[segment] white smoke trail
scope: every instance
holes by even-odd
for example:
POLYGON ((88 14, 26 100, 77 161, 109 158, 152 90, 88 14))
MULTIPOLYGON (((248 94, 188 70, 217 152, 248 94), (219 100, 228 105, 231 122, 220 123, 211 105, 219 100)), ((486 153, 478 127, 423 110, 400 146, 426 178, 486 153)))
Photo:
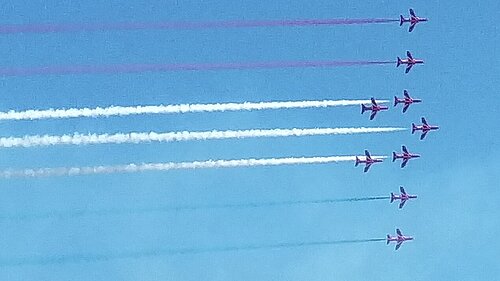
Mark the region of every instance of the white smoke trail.
MULTIPOLYGON (((328 156, 324 157, 296 157, 278 158, 256 159, 220 160, 214 160, 187 162, 148 163, 108 166, 78 167, 42 168, 37 169, 9 170, 0 171, 0 178, 35 177, 72 176, 100 174, 127 173, 133 173, 149 171, 162 171, 188 169, 230 168, 239 167, 272 166, 287 165, 310 164, 322 164, 338 162, 355 161, 356 156, 328 156)), ((372 156, 372 158, 377 158, 382 159, 387 156, 372 156)))
MULTIPOLYGON (((190 104, 168 105, 144 106, 132 106, 128 107, 120 106, 112 106, 103 108, 99 107, 95 108, 81 108, 59 109, 36 110, 16 111, 0 112, 0 120, 31 120, 61 118, 94 117, 93 118, 103 117, 148 114, 168 114, 185 113, 208 112, 239 111, 278 109, 307 108, 318 108, 367 104, 371 102, 370 100, 321 100, 319 101, 283 101, 261 102, 228 103, 216 104, 190 104)), ((380 103, 387 103, 387 100, 381 100, 380 103)))
POLYGON ((42 136, 38 135, 19 137, 6 137, 0 138, 0 147, 6 148, 17 147, 51 146, 56 145, 79 145, 102 144, 143 143, 156 142, 175 142, 184 141, 203 140, 245 138, 272 137, 305 136, 328 135, 360 134, 365 133, 376 133, 393 132, 405 130, 405 128, 389 127, 380 127, 370 128, 361 127, 357 128, 315 128, 301 129, 297 128, 287 129, 267 129, 263 130, 257 129, 247 130, 207 131, 193 132, 189 131, 160 133, 156 132, 150 132, 148 133, 140 132, 109 134, 86 134, 79 134, 55 136, 44 135, 42 136))

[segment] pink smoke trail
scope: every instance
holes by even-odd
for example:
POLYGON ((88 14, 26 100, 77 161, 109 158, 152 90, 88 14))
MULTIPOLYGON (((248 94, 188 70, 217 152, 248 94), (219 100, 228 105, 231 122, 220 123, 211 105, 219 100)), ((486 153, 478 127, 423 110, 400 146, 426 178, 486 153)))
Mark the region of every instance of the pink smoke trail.
POLYGON ((31 33, 50 33, 73 32, 87 32, 113 30, 140 30, 191 29, 238 28, 253 27, 306 26, 329 25, 344 25, 367 24, 373 24, 399 22, 395 19, 380 19, 374 18, 372 19, 315 19, 293 20, 275 20, 253 21, 241 21, 197 22, 146 22, 98 23, 87 23, 47 24, 8 24, 0 25, 0 34, 31 33))
POLYGON ((195 63, 187 64, 183 63, 163 64, 125 64, 103 65, 61 65, 34 67, 6 67, 0 68, 0 76, 20 76, 43 75, 62 75, 73 74, 126 73, 155 72, 180 71, 220 70, 255 69, 292 68, 310 68, 350 66, 378 65, 395 63, 392 61, 301 61, 284 61, 280 62, 267 62, 207 63, 195 63))

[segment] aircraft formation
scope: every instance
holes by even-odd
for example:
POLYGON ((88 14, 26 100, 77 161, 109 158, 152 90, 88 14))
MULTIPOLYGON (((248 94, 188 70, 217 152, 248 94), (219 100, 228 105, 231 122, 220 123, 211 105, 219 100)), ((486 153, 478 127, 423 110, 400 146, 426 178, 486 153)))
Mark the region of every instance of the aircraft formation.
MULTIPOLYGON (((392 161, 401 160, 400 168, 405 168, 410 160, 413 159, 420 158, 421 154, 411 153, 405 145, 401 145, 402 153, 392 152, 392 161)), ((355 166, 364 165, 364 173, 368 172, 373 164, 382 163, 384 159, 372 157, 369 151, 365 149, 364 153, 364 157, 356 156, 355 161, 355 166)), ((407 111, 410 105, 422 102, 422 99, 415 99, 410 96, 407 90, 403 90, 403 98, 394 97, 394 108, 399 104, 403 104, 403 114, 407 111)), ((395 243, 395 250, 398 250, 404 242, 415 239, 411 236, 406 236, 402 234, 401 230, 397 227, 395 237, 387 233, 386 244, 395 243)), ((440 127, 433 125, 429 125, 425 117, 421 118, 422 125, 411 124, 412 135, 417 131, 423 131, 419 140, 423 140, 429 131, 438 130, 440 127)), ((389 109, 389 106, 379 105, 373 97, 371 99, 371 105, 361 105, 361 114, 367 111, 371 111, 370 120, 373 120, 379 111, 384 111, 389 109)), ((400 193, 399 195, 392 193, 390 195, 390 203, 400 200, 399 209, 402 209, 405 203, 411 199, 416 199, 418 195, 411 195, 405 192, 404 187, 400 186, 400 193)), ((398 59, 398 66, 399 64, 399 57, 398 59)), ((407 72, 411 67, 410 65, 407 72)))
MULTIPOLYGON (((188 169, 222 167, 240 167, 274 165, 291 162, 296 159, 287 158, 283 160, 277 159, 264 159, 203 161, 175 163, 110 166, 71 168, 66 172, 65 168, 51 170, 50 168, 37 170, 29 169, 19 173, 23 176, 52 175, 83 175, 97 173, 109 173, 179 169, 188 169)), ((115 71, 120 72, 134 72, 158 70, 162 71, 177 70, 203 70, 257 68, 302 67, 329 65, 337 66, 352 65, 362 65, 364 62, 334 62, 319 64, 310 62, 304 63, 280 63, 212 64, 200 65, 190 64, 168 65, 125 65, 115 71)), ((186 25, 182 28, 190 28, 197 27, 204 28, 217 27, 254 26, 288 26, 311 24, 317 24, 313 21, 287 21, 283 22, 216 23, 193 25, 186 25)), ((97 73, 113 73, 113 68, 100 66, 93 68, 69 67, 55 70, 46 68, 32 69, 20 75, 63 73, 61 74, 81 74, 93 71, 97 73)), ((187 111, 189 107, 192 112, 204 112, 234 110, 235 105, 209 104, 194 106, 178 106, 184 109, 175 109, 175 106, 160 109, 168 113, 187 111), (224 109, 224 105, 229 107, 224 109)), ((373 164, 379 164, 384 162, 383 158, 371 155, 366 148, 363 156, 348 156, 346 161, 351 164, 354 157, 355 167, 363 166, 363 173, 369 172, 373 164)), ((424 103, 422 99, 412 97, 408 91, 404 89, 402 97, 394 96, 393 108, 402 105, 402 114, 406 113, 410 108, 417 104, 424 103)), ((406 168, 410 161, 421 157, 420 154, 410 152, 406 145, 401 145, 401 152, 392 151, 392 162, 400 161, 400 168, 406 168)), ((389 110, 390 106, 384 105, 371 96, 370 104, 361 104, 361 115, 370 111, 369 120, 374 120, 378 114, 389 110)), ((417 195, 408 194, 403 186, 399 186, 399 194, 391 193, 387 196, 378 199, 389 199, 390 203, 399 202, 398 208, 402 209, 407 202, 417 198, 417 195)), ((405 236, 400 229, 396 227, 396 235, 389 234, 385 237, 378 238, 378 241, 384 241, 388 244, 395 243, 395 250, 399 249, 404 242, 414 240, 413 236, 405 236)), ((421 131, 420 140, 424 140, 429 132, 438 130, 439 126, 428 124, 426 117, 421 117, 421 124, 411 123, 411 135, 421 131)), ((410 51, 406 51, 406 58, 397 57, 396 67, 405 66, 405 75, 416 65, 425 63, 422 59, 415 58, 410 51)), ((408 32, 412 32, 418 23, 428 21, 428 19, 416 16, 414 10, 410 9, 408 19, 400 14, 399 25, 409 24, 408 32)), ((102 25, 101 29, 137 29, 142 25, 102 25)), ((131 115, 148 109, 141 108, 130 109, 115 107, 111 111, 122 110, 121 115, 131 115)), ((77 110, 63 118, 86 116, 91 111, 99 111, 102 116, 107 116, 106 109, 96 109, 73 115, 77 110)), ((45 113, 48 117, 62 114, 63 110, 45 113)), ((186 132, 182 138, 187 139, 188 133, 198 136, 193 138, 199 138, 203 132, 194 133, 186 132)), ((9 171, 0 173, 0 177, 10 177, 13 173, 9 171)), ((351 24, 357 21, 337 21, 337 24, 351 24)), ((67 29, 54 26, 51 31, 64 31, 67 29)), ((21 117, 32 120, 44 117, 45 112, 38 117, 21 117)), ((394 61, 373 62, 383 64, 393 64, 394 61)), ((382 22, 390 22, 397 23, 399 19, 390 19, 382 22)), ((366 20, 358 20, 359 23, 371 22, 366 20)), ((16 72, 4 72, 9 73, 17 76, 16 72)), ((251 106, 247 103, 241 107, 245 110, 244 106, 251 106)), ((172 28, 176 27, 171 25, 165 27, 172 28)), ((89 27, 79 26, 84 29, 89 27)), ((214 139, 223 137, 211 137, 214 139)), ((65 137, 59 139, 70 139, 65 137)), ((158 108, 152 111, 159 111, 158 108)), ((305 162, 295 162, 300 164, 305 162)), ((262 130, 258 133, 263 134, 262 130)))
MULTIPOLYGON (((392 152, 392 163, 401 159, 401 168, 405 168, 411 159, 421 158, 420 154, 410 153, 406 146, 402 144, 402 153, 392 152)), ((407 90, 405 89, 401 98, 394 96, 394 108, 401 104, 403 105, 402 113, 406 113, 411 104, 422 103, 422 99, 412 98, 407 90)), ((440 129, 435 125, 429 125, 425 117, 421 117, 421 125, 411 124, 411 133, 413 134, 417 131, 421 131, 420 141, 424 139, 428 132, 440 129)), ((407 50, 406 59, 397 58, 396 68, 402 65, 406 65, 405 74, 409 73, 413 66, 419 64, 423 64, 424 60, 414 58, 411 52, 407 50)), ((371 105, 361 105, 361 114, 371 110, 370 120, 374 119, 378 112, 389 110, 389 106, 379 105, 372 96, 371 101, 371 105)), ((410 17, 407 19, 400 15, 400 26, 408 22, 410 25, 408 32, 413 31, 417 23, 429 21, 427 19, 416 16, 414 9, 409 9, 410 17)), ((399 209, 403 208, 406 202, 412 199, 416 199, 418 195, 411 195, 406 193, 404 187, 400 186, 400 195, 391 193, 390 198, 391 203, 400 200, 399 209)), ((395 237, 387 233, 386 243, 396 242, 395 250, 398 250, 405 241, 409 241, 415 238, 403 235, 400 229, 397 227, 395 237)), ((369 151, 365 149, 365 155, 364 159, 356 156, 355 165, 365 164, 364 173, 368 172, 373 163, 382 163, 383 159, 372 158, 369 151)))
MULTIPOLYGON (((415 125, 415 123, 411 123, 411 131, 413 135, 417 131, 422 131, 420 138, 422 141, 430 131, 438 130, 440 126, 433 125, 429 125, 425 117, 421 118, 422 125, 415 125)), ((371 105, 361 105, 361 115, 368 111, 371 111, 370 120, 374 119, 378 112, 388 110, 389 106, 379 105, 373 97, 371 99, 371 105)), ((419 103, 423 101, 420 99, 415 99, 410 96, 407 90, 403 90, 403 98, 394 97, 394 107, 401 103, 403 104, 403 114, 407 111, 410 105, 414 103, 419 103)), ((365 153, 364 159, 356 156, 355 164, 356 168, 360 164, 365 164, 364 172, 368 172, 372 164, 384 162, 382 159, 373 158, 368 150, 365 150, 364 155, 365 153)), ((394 163, 397 159, 402 159, 401 168, 404 168, 409 160, 415 158, 419 158, 420 154, 414 154, 409 152, 405 145, 403 145, 401 155, 393 151, 392 158, 394 163)))

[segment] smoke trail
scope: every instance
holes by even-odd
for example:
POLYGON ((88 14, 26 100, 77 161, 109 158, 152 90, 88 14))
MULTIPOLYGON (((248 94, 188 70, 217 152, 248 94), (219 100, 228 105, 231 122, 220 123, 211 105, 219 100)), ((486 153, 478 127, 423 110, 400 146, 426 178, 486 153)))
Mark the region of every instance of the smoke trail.
MULTIPOLYGON (((320 101, 282 101, 260 102, 229 103, 215 104, 190 104, 168 105, 144 106, 132 106, 128 107, 120 106, 112 106, 104 108, 81 108, 59 109, 38 110, 16 111, 0 112, 0 120, 32 120, 56 118, 99 117, 121 116, 147 114, 167 114, 186 113, 209 112, 240 111, 279 109, 308 108, 318 108, 357 105, 370 103, 370 100, 324 100, 320 101)), ((382 100, 378 103, 387 103, 387 100, 382 100)))
MULTIPOLYGON (((108 166, 67 167, 53 168, 26 169, 22 170, 0 170, 0 178, 31 177, 75 176, 84 175, 109 174, 118 173, 133 173, 149 171, 166 171, 173 170, 196 169, 225 168, 245 167, 268 166, 290 165, 309 164, 321 164, 351 161, 355 161, 356 156, 328 156, 324 157, 298 157, 276 158, 252 159, 222 160, 214 160, 187 162, 148 163, 108 166)), ((387 156, 372 156, 372 158, 384 159, 387 156)))
POLYGON ((103 144, 143 143, 158 142, 172 142, 202 140, 258 138, 259 137, 275 137, 333 135, 394 132, 398 131, 407 130, 403 128, 387 127, 371 128, 323 128, 301 129, 296 128, 290 129, 270 129, 262 130, 258 129, 246 130, 209 131, 193 132, 188 131, 159 133, 155 132, 143 133, 138 132, 126 133, 120 133, 111 135, 107 134, 91 134, 83 135, 77 133, 73 135, 51 136, 47 135, 41 136, 37 135, 18 138, 14 137, 6 137, 0 138, 0 147, 6 148, 17 147, 51 146, 58 145, 80 145, 103 144))
POLYGON ((284 62, 259 62, 237 63, 227 63, 173 64, 127 64, 105 65, 67 65, 35 67, 6 67, 0 68, 0 76, 20 76, 43 75, 89 74, 97 74, 106 73, 110 74, 119 73, 161 72, 174 71, 189 71, 212 70, 262 69, 288 68, 323 67, 357 66, 391 64, 395 61, 304 61, 300 62, 296 61, 286 61, 284 62))
POLYGON ((155 249, 140 251, 130 251, 118 253, 100 254, 73 254, 52 256, 24 257, 18 258, 0 259, 0 266, 4 267, 9 266, 43 265, 56 264, 78 263, 85 262, 103 262, 120 259, 138 259, 165 256, 213 253, 234 252, 243 251, 266 250, 294 248, 317 246, 348 244, 375 242, 385 241, 385 238, 373 238, 371 239, 335 240, 318 241, 308 242, 289 242, 270 244, 259 244, 238 246, 195 248, 189 248, 155 249))
POLYGON ((281 26, 285 27, 296 26, 338 25, 372 24, 397 22, 400 20, 394 19, 328 19, 282 20, 252 21, 231 21, 209 22, 147 22, 139 23, 141 22, 107 23, 92 23, 70 24, 22 24, 0 25, 0 34, 31 33, 48 33, 71 32, 85 32, 115 30, 162 30, 195 29, 234 28, 257 27, 277 27, 281 26))
POLYGON ((388 196, 379 196, 377 197, 364 197, 337 199, 302 200, 277 201, 265 202, 237 203, 202 205, 195 205, 173 206, 127 209, 112 209, 90 210, 80 210, 60 211, 41 213, 39 212, 31 214, 0 214, 0 220, 33 220, 53 218, 61 219, 65 219, 89 216, 104 216, 153 213, 178 212, 223 209, 244 209, 253 208, 274 207, 300 205, 315 204, 329 204, 345 202, 356 202, 363 201, 386 200, 391 198, 388 196))

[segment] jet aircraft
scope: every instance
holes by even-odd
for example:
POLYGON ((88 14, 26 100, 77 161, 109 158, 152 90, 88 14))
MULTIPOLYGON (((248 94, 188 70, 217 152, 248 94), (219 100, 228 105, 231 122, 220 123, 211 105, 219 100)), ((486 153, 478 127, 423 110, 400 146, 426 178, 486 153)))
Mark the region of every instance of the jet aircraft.
POLYGON ((415 158, 419 158, 420 156, 419 154, 415 154, 411 153, 407 150, 406 146, 403 145, 402 148, 403 153, 399 154, 395 152, 393 152, 393 156, 392 161, 394 162, 398 159, 402 159, 401 168, 404 168, 407 164, 410 159, 415 158))
POLYGON ((428 132, 432 130, 437 130, 440 128, 437 126, 429 125, 424 117, 421 118, 422 124, 421 126, 418 126, 413 123, 412 124, 412 134, 414 134, 416 130, 417 131, 422 131, 422 133, 420 137, 420 140, 423 140, 428 132))
POLYGON ((377 113, 382 110, 388 110, 388 107, 386 106, 377 104, 377 103, 373 97, 371 99, 371 105, 369 106, 367 106, 363 104, 361 106, 361 114, 364 114, 365 111, 371 111, 370 120, 373 120, 377 113))
POLYGON ((357 155, 356 157, 355 164, 356 168, 359 164, 365 164, 364 172, 366 173, 369 169, 373 163, 379 163, 384 161, 382 159, 372 158, 368 150, 365 150, 365 160, 361 160, 357 155))
POLYGON ((402 59, 399 57, 397 57, 397 67, 398 67, 403 64, 406 64, 407 66, 405 72, 406 73, 408 73, 415 64, 423 64, 424 62, 423 60, 419 59, 414 59, 412 55, 408 50, 407 53, 407 59, 402 59))
POLYGON ((393 193, 391 193, 391 198, 390 203, 392 203, 397 200, 400 200, 399 209, 400 209, 403 207, 407 200, 417 198, 417 195, 408 195, 402 186, 400 186, 400 190, 401 194, 400 195, 396 195, 393 193))
POLYGON ((401 247, 402 243, 406 241, 413 240, 413 237, 409 236, 404 236, 400 230, 401 229, 396 229, 396 231, 397 235, 395 236, 387 235, 387 244, 388 244, 393 241, 396 242, 395 250, 397 250, 401 247))
POLYGON ((401 99, 399 99, 396 95, 394 98, 394 107, 396 107, 399 103, 403 103, 404 104, 402 113, 405 113, 411 104, 415 103, 419 103, 423 101, 420 99, 415 99, 411 97, 410 96, 407 90, 404 90, 403 95, 404 93, 404 97, 401 99))
POLYGON ((409 11, 410 15, 408 19, 406 19, 402 16, 404 15, 400 15, 400 26, 402 26, 405 22, 409 22, 410 23, 409 32, 412 32, 415 27, 417 23, 421 22, 425 22, 429 20, 426 18, 421 18, 417 16, 416 15, 413 9, 409 9, 409 11))

